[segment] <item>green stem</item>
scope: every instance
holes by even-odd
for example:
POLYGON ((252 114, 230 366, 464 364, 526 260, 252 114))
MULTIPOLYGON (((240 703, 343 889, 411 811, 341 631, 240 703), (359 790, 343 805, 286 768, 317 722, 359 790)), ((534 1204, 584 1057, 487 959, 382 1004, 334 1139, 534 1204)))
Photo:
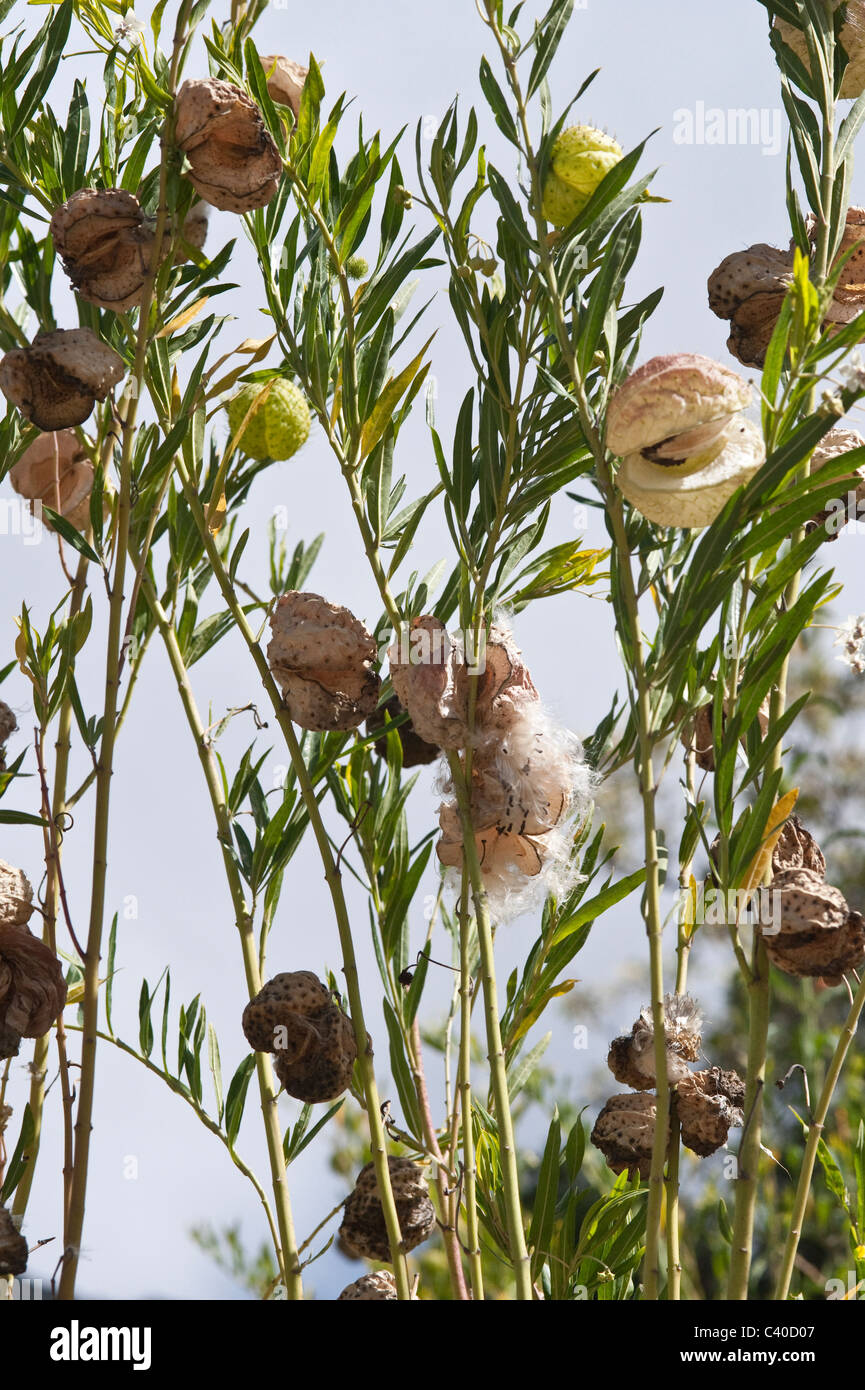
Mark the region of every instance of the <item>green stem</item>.
POLYGON ((381 1115, 372 1051, 366 1031, 351 925, 341 880, 307 766, 292 722, 264 655, 237 597, 218 548, 208 527, 203 507, 182 460, 178 457, 177 468, 184 494, 225 602, 252 657, 284 738, 303 802, 317 843, 334 909, 343 957, 343 965, 366 1105, 373 1162, 390 1245, 398 1296, 407 1301, 410 1297, 410 1289, 397 1212, 390 1181, 384 1128, 381 1115))
POLYGON ((796 1190, 791 1221, 774 1295, 777 1301, 787 1301, 819 1147, 829 1108, 849 1050, 854 1038, 865 1003, 865 977, 859 985, 838 1040, 832 1059, 813 1117, 808 1125, 806 1146, 796 1190))
MULTIPOLYGON (((207 739, 174 628, 159 600, 148 574, 140 565, 143 592, 164 643, 189 727, 194 740, 216 820, 218 837, 241 945, 248 997, 253 999, 262 989, 258 950, 242 882, 232 852, 231 821, 215 756, 207 739)), ((300 1263, 289 1195, 277 1099, 269 1054, 257 1052, 256 1068, 278 1226, 275 1251, 288 1299, 299 1300, 303 1297, 300 1263)))
MULTIPOLYGON (((82 1049, 76 1118, 74 1164, 58 1296, 63 1301, 73 1300, 84 1223, 94 1099, 99 1003, 99 970, 105 910, 110 794, 117 726, 124 604, 124 586, 131 517, 131 487, 137 411, 144 378, 155 283, 167 218, 167 161, 172 129, 172 115, 166 117, 159 177, 159 198, 150 267, 143 283, 133 372, 122 411, 122 442, 119 491, 115 535, 115 560, 110 595, 102 733, 98 763, 94 817, 93 866, 90 915, 84 965, 82 1049)), ((191 0, 183 0, 178 14, 168 88, 174 91, 191 0)))
POLYGON ((460 962, 459 997, 460 1001, 460 1035, 458 1080, 460 1108, 462 1115, 463 1183, 466 1217, 466 1238, 473 1301, 482 1301, 484 1297, 483 1265, 481 1253, 476 1191, 476 1152, 473 1129, 471 1089, 471 1019, 473 1002, 471 985, 470 926, 471 920, 468 903, 468 878, 464 872, 459 908, 460 962))
MULTIPOLYGON (((59 876, 60 844, 57 830, 66 802, 73 713, 70 699, 66 698, 61 703, 55 745, 55 766, 50 811, 52 824, 45 831, 45 857, 47 874, 43 939, 52 951, 56 951, 56 924, 60 905, 59 876)), ((34 1126, 32 1141, 24 1153, 25 1168, 13 1199, 12 1214, 22 1218, 28 1204, 40 1148, 46 1077, 51 1034, 47 1033, 36 1040, 31 1068, 29 1104, 34 1126)), ((64 1212, 67 1205, 68 1189, 71 1178, 71 1155, 67 1149, 71 1115, 71 1096, 64 1036, 58 1029, 57 1039, 65 1117, 66 1151, 64 1158, 64 1212)), ((79 560, 69 604, 68 621, 72 620, 81 609, 86 588, 88 561, 82 556, 79 560)))
POLYGON ((635 696, 632 702, 638 733, 637 769, 643 810, 646 876, 643 911, 649 943, 651 996, 657 1088, 656 1120, 648 1198, 645 1267, 645 1298, 658 1298, 660 1229, 663 1203, 664 1166, 668 1140, 669 1103, 664 1024, 661 895, 653 759, 655 736, 653 729, 650 686, 646 672, 643 639, 621 497, 613 483, 606 451, 593 418, 582 376, 570 338, 543 214, 540 169, 529 126, 528 112, 517 69, 517 61, 499 25, 494 5, 488 2, 486 20, 496 39, 514 99, 531 188, 531 210, 534 218, 540 267, 546 283, 555 336, 573 382, 575 402, 583 434, 595 458, 598 484, 605 501, 616 551, 622 563, 618 567, 622 601, 632 653, 635 696))
MULTIPOLYGON (((517 1298, 529 1302, 533 1297, 530 1262, 527 1250, 519 1189, 518 1166, 508 1088, 505 1057, 501 1035, 491 922, 472 823, 469 795, 462 766, 457 753, 449 753, 448 760, 459 806, 463 830, 463 850, 474 902, 479 942, 489 1063, 499 1137, 510 1258, 515 1272, 517 1298)), ((471 1116, 463 1114, 463 1124, 471 1126, 471 1116)))

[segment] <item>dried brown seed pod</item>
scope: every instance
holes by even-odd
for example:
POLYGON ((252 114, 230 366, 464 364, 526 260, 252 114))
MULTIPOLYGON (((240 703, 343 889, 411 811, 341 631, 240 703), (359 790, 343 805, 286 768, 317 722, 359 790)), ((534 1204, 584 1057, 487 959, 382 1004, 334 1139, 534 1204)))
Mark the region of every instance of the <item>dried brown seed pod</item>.
POLYGON ((19 409, 23 416, 43 431, 59 430, 82 424, 92 412, 97 401, 104 401, 110 390, 122 380, 126 369, 120 356, 87 327, 39 334, 28 348, 9 351, 0 362, 0 388, 9 401, 19 409))
POLYGON ((6 703, 0 700, 0 745, 5 744, 18 727, 16 717, 14 713, 6 703))
POLYGON ((25 926, 33 914, 33 888, 23 871, 0 859, 0 926, 25 926))
POLYGON ((828 985, 839 985, 847 971, 859 968, 865 961, 865 922, 859 912, 851 912, 841 892, 823 881, 821 875, 808 869, 789 869, 774 876, 769 891, 781 894, 780 932, 763 930, 763 937, 770 962, 785 973, 806 978, 823 978, 828 985))
POLYGON ((730 254, 713 270, 708 281, 709 307, 719 318, 731 321, 731 332, 727 343, 728 351, 745 366, 761 367, 793 275, 793 254, 765 244, 755 244, 746 250, 730 254))
MULTIPOLYGON (((182 224, 181 235, 183 240, 197 250, 201 251, 205 243, 209 226, 209 204, 198 200, 192 206, 182 224)), ((180 244, 174 254, 174 264, 182 264, 189 258, 180 244)))
POLYGON ((789 869, 775 875, 769 889, 781 898, 780 936, 788 938, 841 929, 847 919, 849 908, 841 891, 825 882, 822 876, 809 869, 789 869))
MULTIPOLYGON (((390 1263, 391 1255, 382 1206, 379 1197, 374 1165, 369 1162, 359 1174, 353 1191, 346 1200, 340 1234, 345 1247, 355 1256, 390 1263)), ((423 1169, 409 1159, 389 1157, 388 1164, 392 1189, 400 1226, 403 1248, 407 1253, 427 1239, 435 1227, 435 1211, 428 1192, 423 1169)))
POLYGON ((725 1144, 731 1127, 743 1125, 744 1084, 735 1072, 712 1067, 701 1072, 689 1073, 677 1086, 677 1109, 682 1128, 682 1143, 701 1157, 707 1157, 725 1144))
POLYGON ((260 63, 265 75, 268 93, 274 101, 290 107, 296 121, 299 114, 300 102, 304 85, 309 72, 309 68, 281 55, 260 55, 260 63))
MULTIPOLYGON (((746 366, 761 367, 787 292, 792 282, 795 242, 786 251, 761 243, 729 255, 713 271, 708 279, 709 306, 718 317, 731 322, 731 335, 726 344, 730 353, 746 366)), ((844 236, 838 255, 857 247, 844 269, 832 300, 826 311, 824 326, 843 325, 856 317, 865 304, 865 209, 850 207, 848 211, 844 236)), ((810 214, 807 225, 812 241, 816 238, 816 220, 810 214)))
POLYGON ((826 864, 822 851, 812 835, 805 827, 799 817, 794 813, 785 824, 773 851, 772 860, 773 875, 777 875, 789 870, 807 869, 821 878, 825 878, 826 864))
MULTIPOLYGON (((630 1033, 613 1039, 608 1056, 608 1065, 616 1080, 639 1091, 653 1089, 656 1083, 654 1048, 654 1028, 651 1005, 642 1009, 630 1033)), ((666 994, 663 1003, 668 1080, 673 1083, 690 1074, 687 1063, 697 1060, 701 1046, 702 1012, 693 996, 666 994)))
MULTIPOLYGON (((704 771, 715 772, 714 753, 713 714, 714 707, 711 702, 700 708, 692 719, 686 722, 681 732, 681 742, 688 751, 693 747, 696 764, 704 771)), ((770 716, 770 706, 768 696, 760 706, 757 716, 762 735, 765 736, 768 729, 770 716)), ((724 700, 724 719, 729 715, 729 701, 724 700)))
POLYGON ((329 603, 318 594, 293 591, 280 598, 270 621, 273 635, 266 653, 273 673, 280 686, 292 720, 305 729, 320 731, 356 728, 376 710, 381 682, 372 666, 377 654, 375 640, 357 618, 346 608, 329 603))
POLYGON ((21 1235, 10 1212, 4 1207, 0 1207, 0 1276, 18 1276, 24 1274, 27 1266, 29 1252, 26 1240, 21 1235))
MULTIPOLYGON (((418 734, 410 718, 396 729, 402 749, 402 760, 404 768, 430 764, 441 756, 441 748, 427 742, 418 734)), ((374 745, 376 753, 384 760, 387 756, 387 741, 386 732, 391 722, 408 713, 395 694, 376 710, 366 723, 366 730, 369 735, 383 731, 386 735, 377 739, 374 745)))
MULTIPOLYGON (((338 1301, 366 1300, 371 1301, 399 1301, 394 1276, 389 1270, 383 1270, 364 1275, 346 1287, 338 1297, 338 1301)), ((419 1301, 415 1293, 411 1295, 412 1301, 419 1301)))
POLYGON ((307 1103, 331 1101, 350 1087, 357 1051, 352 1023, 328 989, 311 971, 284 972, 274 977, 245 1008, 242 1023, 245 1035, 253 1050, 274 1052, 276 1073, 288 1094, 307 1103))
MULTIPOLYGON (((828 540, 834 542, 848 521, 857 520, 860 508, 865 507, 865 464, 852 473, 847 482, 847 492, 814 516, 806 525, 805 530, 809 533, 818 526, 825 526, 828 540)), ((830 459, 847 453, 854 449, 865 447, 865 439, 855 431, 836 427, 825 434, 812 455, 811 464, 813 472, 830 459)), ((839 481, 839 492, 846 486, 843 479, 839 481)))
POLYGON ((467 664, 463 648, 435 616, 425 615, 415 619, 389 650, 391 680, 397 697, 409 712, 416 731, 426 741, 448 751, 466 747, 469 741, 468 718, 469 674, 479 674, 475 711, 475 729, 478 736, 493 737, 513 728, 528 704, 538 702, 538 695, 521 654, 508 630, 494 624, 475 666, 467 664))
POLYGON ((90 523, 90 498, 94 477, 94 466, 73 429, 41 434, 24 452, 10 471, 10 480, 17 493, 34 503, 38 502, 48 506, 66 518, 80 531, 86 531, 90 523))
POLYGON ((103 308, 122 312, 140 303, 145 280, 151 269, 154 244, 155 220, 145 215, 136 197, 125 189, 114 188, 109 190, 81 189, 53 212, 50 227, 52 238, 73 286, 82 298, 103 308))
POLYGON ((468 739, 468 675, 462 650, 440 620, 431 614, 414 618, 407 633, 403 633, 389 651, 390 673, 394 691, 402 706, 409 711, 415 731, 426 742, 444 749, 457 749, 465 746, 468 739))
POLYGON ((265 206, 275 196, 283 171, 282 161, 275 143, 267 130, 259 108, 239 87, 217 78, 186 80, 178 92, 175 105, 175 139, 191 165, 189 178, 201 198, 221 210, 242 213, 265 206))
MULTIPOLYGON (((865 0, 832 0, 833 9, 837 11, 843 5, 842 23, 837 37, 848 58, 839 93, 841 99, 852 99, 858 97, 865 89, 865 0)), ((774 26, 785 44, 795 52, 807 71, 811 72, 811 60, 804 32, 788 21, 776 17, 774 26)))
POLYGON ((0 928, 0 1058, 16 1056, 22 1037, 37 1038, 46 1033, 65 1006, 67 989, 60 962, 46 945, 23 926, 2 924, 0 928))
POLYGON ((598 1116, 591 1134, 591 1143, 602 1152, 609 1167, 616 1173, 626 1170, 632 1178, 637 1172, 642 1179, 647 1179, 650 1173, 656 1112, 656 1099, 654 1095, 642 1092, 616 1095, 609 1099, 598 1116))

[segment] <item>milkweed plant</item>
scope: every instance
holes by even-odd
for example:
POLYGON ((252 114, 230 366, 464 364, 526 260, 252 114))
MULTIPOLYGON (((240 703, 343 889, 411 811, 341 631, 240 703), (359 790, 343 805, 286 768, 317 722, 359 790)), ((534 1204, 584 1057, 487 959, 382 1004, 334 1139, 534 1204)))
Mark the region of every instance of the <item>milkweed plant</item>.
MULTIPOLYGON (((646 218, 676 219, 646 139, 629 151, 588 119, 585 81, 555 65, 574 0, 555 0, 541 17, 478 0, 479 102, 453 102, 435 132, 368 134, 357 99, 326 92, 321 55, 259 53, 254 37, 264 0, 213 13, 204 0, 155 5, 146 24, 121 0, 61 0, 35 32, 2 0, 0 143, 0 464, 5 514, 45 531, 57 602, 38 628, 6 545, 2 581, 20 608, 0 673, 19 694, 0 703, 0 821, 29 835, 26 863, 0 861, 0 1275, 9 1290, 34 1253, 27 1213, 35 1183, 54 1195, 57 1298, 75 1299, 100 1133, 93 1095, 105 1052, 155 1076, 194 1114, 256 1193, 269 1252, 262 1296, 300 1300, 315 1290, 308 1267, 332 1241, 368 1266, 341 1299, 673 1300, 699 1296, 682 1243, 690 1202, 714 1165, 732 1179, 709 1221, 729 1300, 754 1298, 754 1259, 769 1260, 777 1300, 813 1295, 798 1258, 820 1180, 843 1197, 857 1279, 865 1276, 865 1141, 861 1121, 843 1174, 824 1137, 865 1002, 865 924, 797 811, 796 745, 809 692, 788 700, 789 664, 838 591, 831 544, 865 495, 865 442, 843 421, 865 394, 865 211, 848 205, 854 150, 865 115, 865 2, 761 0, 790 132, 784 187, 790 246, 754 245, 706 268, 710 306, 722 322, 718 361, 682 350, 646 361, 640 334, 664 309, 661 288, 636 301, 628 286, 646 218), (161 647, 188 731, 188 763, 172 776, 203 780, 224 881, 219 950, 243 979, 247 1003, 231 1037, 218 1038, 201 996, 177 1007, 170 974, 141 982, 136 1026, 111 1007, 124 940, 106 872, 118 836, 115 755, 143 668, 161 647), (535 1025, 574 984, 570 964, 618 903, 645 923, 644 1004, 630 1031, 610 1041, 608 1098, 592 1123, 536 1088, 548 1112, 544 1152, 530 1166, 517 1123, 544 1050, 535 1025), (593 732, 566 730, 532 680, 534 607, 566 594, 574 633, 588 598, 603 599, 621 663, 620 691, 593 732), (287 545, 249 524, 248 500, 264 470, 300 468, 311 434, 329 459, 328 489, 345 489, 355 534, 339 593, 318 594, 314 570, 322 536, 287 545), (806 1088, 780 1236, 768 1087, 800 1059, 769 1048, 778 985, 847 1000, 812 1095, 806 1088), (748 1010, 746 1066, 708 1041, 687 974, 708 922, 720 927, 748 1010), (192 668, 230 634, 241 643, 256 736, 234 766, 221 739, 233 715, 192 668), (442 433, 429 387, 438 349, 425 314, 442 276, 470 387, 442 433), (341 950, 337 961, 287 921, 298 848, 307 840, 320 862, 341 950), (358 1157, 329 1216, 292 1201, 292 1164, 312 1144, 326 1157, 341 1125, 358 1157), (628 778, 643 827, 641 866, 623 873, 601 820, 606 781, 628 778), (256 273, 241 288, 264 313, 265 336, 238 342, 222 309, 240 236, 252 244, 256 273), (596 507, 608 534, 602 551, 555 533, 557 497, 596 507), (68 111, 51 105, 63 55, 101 54, 102 87, 75 79, 68 111), (432 525, 448 547, 430 574, 412 570, 413 547, 432 525), (427 987, 434 971, 453 982, 446 1026, 432 1027, 427 987), (346 606, 361 574, 374 581, 378 610, 360 615, 346 606), (89 864, 89 899, 66 892, 70 855, 89 864), (269 554, 269 591, 259 595, 247 578, 252 554, 269 554), (261 784, 273 741, 287 772, 275 794, 261 784), (48 1172, 39 1154, 48 1131, 60 1136, 62 1171, 48 1172), (417 440, 422 437, 433 486, 418 496, 417 440), (497 965, 505 935, 521 961, 506 979, 497 965), (362 990, 358 959, 375 961, 379 984, 362 990), (80 805, 88 805, 87 838, 70 832, 80 805), (429 912, 418 905, 432 874, 439 888, 429 912), (252 1165, 260 1122, 267 1171, 252 1165), (672 920, 663 903, 665 882, 678 888, 672 920), (427 411, 406 448, 405 422, 427 411), (433 768, 437 800, 416 772, 433 768)), ((862 670, 865 618, 841 630, 841 657, 862 670)), ((576 640, 559 655, 586 677, 576 640)))

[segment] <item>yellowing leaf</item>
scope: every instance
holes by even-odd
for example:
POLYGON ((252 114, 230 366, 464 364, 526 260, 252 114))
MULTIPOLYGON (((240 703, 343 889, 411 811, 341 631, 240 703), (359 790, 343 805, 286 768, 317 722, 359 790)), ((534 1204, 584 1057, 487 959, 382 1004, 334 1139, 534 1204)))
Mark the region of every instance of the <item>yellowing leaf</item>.
POLYGON ((514 1046, 528 1031, 542 1014, 547 1005, 553 998, 569 993, 578 981, 570 979, 561 982, 549 988, 535 1005, 523 1019, 508 1040, 509 1047, 514 1046))
POLYGON ((209 301, 209 296, 203 296, 197 300, 189 307, 167 323, 157 334, 156 338, 165 338, 185 327, 196 318, 203 308, 209 301))
POLYGON ((764 832, 761 846, 748 867, 739 885, 740 889, 747 893, 754 891, 763 882, 769 871, 773 852, 782 832, 785 823, 791 814, 798 798, 799 788, 790 791, 777 802, 770 813, 764 832))
POLYGON ((208 527, 211 533, 216 533, 221 529, 225 522, 227 511, 227 501, 225 492, 222 491, 216 504, 211 503, 208 512, 208 527))
POLYGON ((361 458, 367 457, 386 431, 387 427, 400 400, 421 370, 426 373, 430 364, 423 364, 423 357, 432 340, 430 336, 419 353, 412 361, 397 377, 389 379, 362 429, 361 446, 361 458))

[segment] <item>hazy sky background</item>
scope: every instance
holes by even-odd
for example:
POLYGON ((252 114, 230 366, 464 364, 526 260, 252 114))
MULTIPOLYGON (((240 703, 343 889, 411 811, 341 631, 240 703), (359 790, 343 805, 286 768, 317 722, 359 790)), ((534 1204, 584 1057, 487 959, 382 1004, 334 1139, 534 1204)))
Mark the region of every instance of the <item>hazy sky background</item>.
MULTIPOLYGON (((763 7, 755 0, 709 5, 680 0, 591 0, 576 10, 552 71, 553 107, 561 110, 594 67, 603 69, 572 118, 605 127, 628 149, 656 128, 645 167, 660 166, 652 190, 672 201, 645 209, 642 251, 630 279, 629 301, 662 284, 667 293, 644 334, 642 358, 668 351, 702 351, 736 367, 725 351, 726 327, 707 309, 706 277, 724 255, 758 241, 784 245, 789 237, 784 202, 784 122, 763 7), (716 144, 680 142, 689 121, 716 107, 763 112, 758 142, 716 144)), ((155 641, 116 754, 107 916, 137 899, 137 918, 121 922, 114 1027, 130 1042, 137 1037, 137 1001, 142 974, 154 982, 169 962, 175 1002, 200 992, 219 1034, 224 1074, 228 1078, 247 1050, 239 1025, 246 989, 207 796, 163 652, 155 641)), ((105 1297, 232 1298, 237 1288, 192 1246, 186 1231, 196 1222, 241 1223, 245 1240, 256 1248, 266 1233, 258 1199, 188 1108, 134 1062, 101 1045, 81 1294, 105 1297), (130 1156, 137 1161, 137 1179, 126 1178, 130 1156)), ((346 3, 322 0, 317 5, 273 4, 255 31, 259 51, 323 60, 329 100, 348 90, 369 131, 409 127, 401 158, 406 184, 416 186, 412 148, 416 121, 434 129, 456 92, 464 113, 475 102, 491 157, 503 171, 513 171, 512 150, 499 138, 479 91, 476 74, 482 53, 498 64, 472 0, 346 3)), ((316 431, 300 455, 257 479, 243 522, 253 533, 242 564, 248 583, 266 588, 266 527, 277 506, 288 509, 288 545, 326 529, 327 543, 307 585, 374 624, 379 612, 337 468, 316 431)), ((546 1014, 561 1094, 596 1108, 602 1102, 599 1073, 611 1028, 630 1026, 645 976, 645 942, 635 901, 605 918, 573 966, 581 981, 567 1002, 546 1014), (572 1026, 601 993, 607 996, 604 1028, 591 1026, 587 1051, 573 1051, 572 1026)), ((586 735, 606 709, 619 679, 610 608, 600 599, 571 595, 536 606, 516 627, 534 680, 561 722, 586 735)), ((339 968, 338 941, 318 860, 311 843, 293 861, 270 949, 269 971, 339 968)), ((22 600, 41 629, 62 588, 53 543, 29 547, 6 535, 0 538, 0 666, 9 660, 22 600)), ((30 1273, 48 1275, 60 1253, 59 1095, 49 1096, 42 1154, 25 1231, 30 1242, 57 1237, 32 1263, 30 1273)), ((237 315, 219 339, 221 350, 265 332, 255 265, 237 218, 214 211, 207 248, 213 254, 231 235, 240 237, 230 275, 242 288, 221 299, 220 312, 237 315)), ((427 277, 438 293, 426 319, 440 330, 433 348, 437 425, 445 442, 472 376, 459 334, 450 326, 442 272, 427 277)), ((253 668, 240 642, 229 636, 193 670, 193 686, 204 714, 263 700, 253 668)), ((348 1189, 327 1170, 321 1146, 313 1145, 289 1173, 298 1234, 302 1240, 348 1189)), ((86 803, 66 838, 65 873, 74 919, 83 931, 88 909, 91 823, 86 803)), ((393 1096, 363 899, 352 896, 382 1093, 393 1096)), ((427 489, 435 472, 421 407, 400 439, 397 468, 408 475, 410 498, 427 489)), ((851 535, 833 549, 832 560, 849 587, 841 614, 863 610, 861 541, 851 535)), ((308 1272, 308 1290, 331 1298, 363 1269, 332 1250, 308 1272)), ((50 101, 62 122, 74 77, 86 73, 95 99, 103 59, 75 54, 61 66, 50 101)), ((1 828, 0 856, 40 878, 40 834, 1 828)), ((693 985, 713 999, 729 963, 724 949, 707 945, 693 954, 693 985)), ((410 564, 422 572, 449 551, 445 525, 431 512, 410 564)), ((253 1080, 239 1148, 264 1177, 267 1168, 253 1080)), ((524 955, 535 925, 523 921, 498 933, 500 979, 524 955)), ((17 710, 21 732, 10 745, 13 754, 32 733, 32 710, 24 678, 15 675, 0 692, 17 710)), ((101 709, 101 645, 95 637, 81 678, 91 713, 101 709)), ((574 505, 562 496, 554 505, 547 545, 574 536, 574 505)), ((430 828, 436 804, 429 770, 411 812, 414 832, 430 828)), ((249 718, 236 720, 220 749, 231 766, 254 735, 249 718)), ((431 867, 412 918, 413 940, 423 943, 422 898, 436 887, 431 867)), ((24 1104, 27 1052, 15 1064, 13 1102, 24 1104)), ((78 321, 57 269, 61 326, 78 321)), ((42 21, 45 11, 19 5, 4 25, 42 21)), ((602 520, 590 514, 586 543, 606 544, 602 520)), ((447 995, 431 973, 429 1020, 447 995)), ((520 21, 524 35, 543 7, 529 2, 520 21)), ((427 1057, 435 1105, 440 1078, 433 1053, 427 1057)), ((276 738, 264 784, 284 760, 276 738)), ((23 806, 30 785, 22 782, 5 804, 23 806)), ((345 153, 353 134, 350 118, 337 145, 345 153)), ((104 617, 105 593, 94 585, 94 608, 104 617)), ((529 1121, 523 1140, 537 1142, 541 1127, 529 1121)), ((297 1104, 283 1100, 282 1121, 293 1120, 297 1104)), ((423 208, 415 208, 418 233, 428 229, 423 208)), ((203 57, 185 75, 207 75, 203 57)), ((861 179, 854 179, 853 201, 863 201, 861 179)), ((152 6, 139 5, 135 13, 148 23, 152 6)))

